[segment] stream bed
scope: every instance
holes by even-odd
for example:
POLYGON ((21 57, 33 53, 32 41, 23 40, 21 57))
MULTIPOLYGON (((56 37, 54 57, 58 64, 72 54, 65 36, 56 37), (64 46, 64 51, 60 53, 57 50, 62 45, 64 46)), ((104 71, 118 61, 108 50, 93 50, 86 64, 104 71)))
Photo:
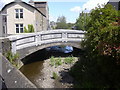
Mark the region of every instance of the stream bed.
POLYGON ((68 72, 73 65, 78 61, 78 57, 70 55, 70 54, 59 53, 55 52, 47 52, 47 53, 42 51, 35 54, 31 57, 30 58, 30 63, 24 64, 20 69, 21 72, 34 84, 39 88, 72 88, 74 81, 74 79, 70 76, 68 72), (50 59, 53 55, 55 59, 56 58, 60 58, 62 62, 62 64, 56 67, 57 66, 51 66, 51 59, 50 59), (73 57, 74 59, 74 60, 70 65, 70 63, 68 64, 64 63, 65 58, 67 58, 68 57, 73 57), (54 79, 53 77, 53 73, 54 71, 57 75, 57 79, 54 79), (41 58, 42 56, 42 60, 41 58))
MULTIPOLYGON (((73 57, 75 58, 74 63, 70 64, 67 64, 63 63, 63 64, 56 67, 55 66, 51 66, 50 63, 50 59, 45 60, 43 61, 39 61, 28 64, 25 65, 21 67, 20 71, 33 83, 39 88, 72 88, 72 87, 74 80, 69 74, 68 72, 69 70, 74 64, 78 60, 77 57, 73 57), (58 76, 58 78, 57 79, 53 79, 53 72, 55 72, 58 76)), ((62 60, 65 58, 61 58, 62 60)))

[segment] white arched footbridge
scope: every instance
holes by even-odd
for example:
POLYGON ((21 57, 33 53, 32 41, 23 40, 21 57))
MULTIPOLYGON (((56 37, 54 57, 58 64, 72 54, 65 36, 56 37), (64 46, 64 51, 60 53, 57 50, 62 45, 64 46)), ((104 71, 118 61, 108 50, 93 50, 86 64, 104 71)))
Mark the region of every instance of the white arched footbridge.
POLYGON ((11 51, 14 53, 21 51, 19 52, 25 52, 26 49, 27 51, 27 55, 41 49, 52 46, 61 45, 70 45, 75 47, 80 48, 80 42, 83 40, 85 32, 81 30, 68 30, 61 29, 57 30, 51 30, 45 31, 34 33, 25 33, 18 35, 12 35, 8 37, 11 43, 11 51), (31 50, 31 47, 35 47, 33 48, 31 50))

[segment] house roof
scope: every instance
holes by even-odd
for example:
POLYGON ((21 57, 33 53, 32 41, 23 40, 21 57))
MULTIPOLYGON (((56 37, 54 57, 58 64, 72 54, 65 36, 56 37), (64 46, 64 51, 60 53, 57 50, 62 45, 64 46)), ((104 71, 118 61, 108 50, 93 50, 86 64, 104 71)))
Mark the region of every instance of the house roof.
POLYGON ((32 8, 33 8, 43 15, 45 17, 47 16, 45 15, 39 10, 33 6, 25 2, 21 1, 14 1, 12 2, 11 2, 5 5, 1 10, 2 11, 8 6, 15 3, 23 3, 31 7, 32 8))

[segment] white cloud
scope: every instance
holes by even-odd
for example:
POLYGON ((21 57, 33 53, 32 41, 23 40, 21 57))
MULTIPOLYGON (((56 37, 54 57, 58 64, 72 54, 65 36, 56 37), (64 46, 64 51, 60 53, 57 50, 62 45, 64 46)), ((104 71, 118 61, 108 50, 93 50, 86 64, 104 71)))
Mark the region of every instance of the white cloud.
POLYGON ((82 5, 84 6, 79 7, 81 6, 76 6, 70 9, 70 11, 77 12, 81 13, 82 11, 87 12, 88 12, 92 9, 93 9, 98 6, 98 3, 101 7, 101 5, 105 4, 110 0, 89 0, 84 4, 82 5))
POLYGON ((1 1, 5 3, 6 4, 15 0, 0 0, 1 1))
POLYGON ((89 0, 82 6, 82 10, 86 10, 84 9, 90 10, 95 8, 96 6, 97 8, 98 3, 100 5, 105 4, 110 0, 89 0))
POLYGON ((52 21, 56 21, 57 19, 55 16, 49 15, 49 20, 52 21))
POLYGON ((72 8, 71 7, 70 11, 75 12, 80 12, 81 11, 81 7, 80 6, 76 6, 72 8))

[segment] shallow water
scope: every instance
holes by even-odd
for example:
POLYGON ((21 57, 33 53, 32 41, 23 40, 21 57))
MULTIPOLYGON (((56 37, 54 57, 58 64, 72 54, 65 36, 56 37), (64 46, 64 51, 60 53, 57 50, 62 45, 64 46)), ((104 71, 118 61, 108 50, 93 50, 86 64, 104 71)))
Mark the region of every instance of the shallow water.
POLYGON ((34 63, 27 64, 21 67, 20 70, 26 77, 38 87, 41 88, 40 84, 36 81, 41 78, 42 78, 43 74, 41 71, 42 71, 43 67, 43 65, 44 61, 38 61, 36 62, 32 62, 34 63))
MULTIPOLYGON (((44 79, 45 77, 45 75, 42 70, 46 69, 47 68, 49 67, 44 67, 45 60, 48 60, 51 56, 60 57, 58 56, 65 57, 71 56, 71 54, 67 54, 52 52, 53 53, 49 52, 44 51, 46 50, 42 50, 40 51, 36 53, 35 53, 29 57, 26 59, 28 59, 27 62, 24 63, 24 64, 20 69, 21 72, 33 83, 39 88, 42 88, 44 79)), ((60 80, 55 80, 54 87, 57 88, 61 87, 64 88, 64 86, 58 81, 60 80)))

